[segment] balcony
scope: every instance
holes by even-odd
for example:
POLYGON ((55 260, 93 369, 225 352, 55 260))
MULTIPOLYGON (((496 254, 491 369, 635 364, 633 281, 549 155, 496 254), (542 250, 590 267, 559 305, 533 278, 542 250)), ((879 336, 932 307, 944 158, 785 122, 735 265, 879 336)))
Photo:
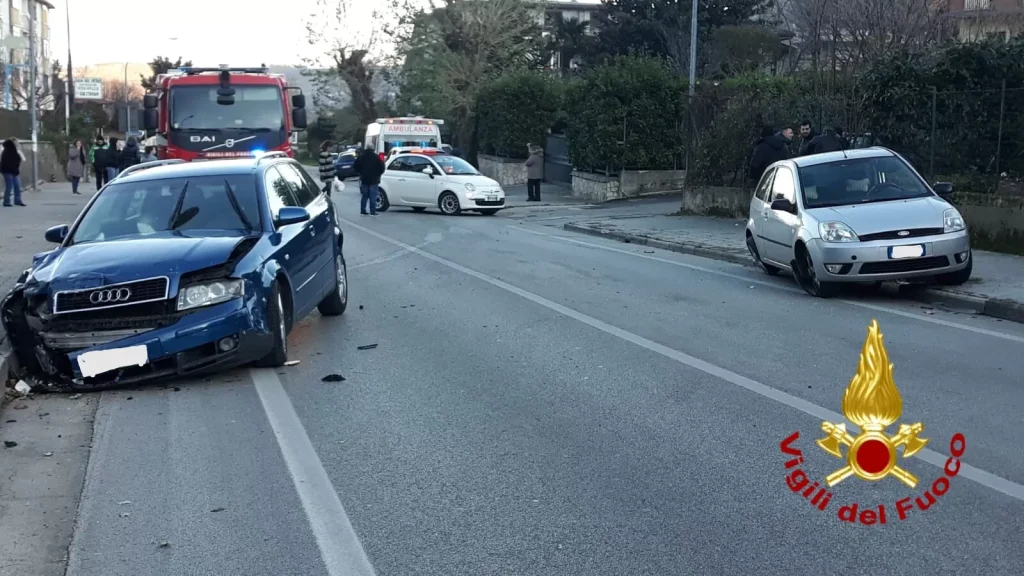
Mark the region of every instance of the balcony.
POLYGON ((964 11, 990 10, 991 6, 991 0, 965 0, 964 5, 964 11))

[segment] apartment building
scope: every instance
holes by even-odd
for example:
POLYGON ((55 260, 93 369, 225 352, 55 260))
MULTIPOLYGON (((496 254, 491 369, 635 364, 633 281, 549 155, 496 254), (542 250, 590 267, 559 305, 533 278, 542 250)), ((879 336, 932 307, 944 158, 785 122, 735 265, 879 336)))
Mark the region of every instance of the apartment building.
POLYGON ((54 103, 50 93, 52 67, 50 11, 54 9, 54 5, 46 0, 0 0, 0 47, 0 62, 4 66, 3 85, 3 96, 0 100, 0 108, 9 109, 27 109, 30 92, 29 42, 32 10, 36 10, 35 27, 37 78, 37 95, 43 96, 39 106, 44 109, 53 109, 54 103))
MULTIPOLYGON (((599 25, 598 14, 607 10, 607 6, 598 0, 537 0, 536 4, 540 9, 537 14, 538 24, 542 27, 544 36, 548 37, 557 33, 560 26, 571 33, 573 26, 582 25, 581 32, 587 35, 596 35, 599 25)), ((551 67, 556 69, 565 68, 575 68, 576 64, 575 57, 572 62, 565 63, 561 62, 562 55, 557 53, 552 57, 551 67)))
POLYGON ((1024 34, 1024 0, 949 0, 949 13, 956 23, 958 38, 962 41, 975 41, 987 39, 1006 39, 1024 34))

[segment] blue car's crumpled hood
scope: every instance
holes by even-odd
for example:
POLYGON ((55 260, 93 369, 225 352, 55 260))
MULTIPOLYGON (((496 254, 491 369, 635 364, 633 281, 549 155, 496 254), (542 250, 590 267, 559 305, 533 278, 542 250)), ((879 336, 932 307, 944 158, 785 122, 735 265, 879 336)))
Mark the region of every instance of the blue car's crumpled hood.
POLYGON ((33 280, 38 283, 48 283, 50 291, 77 290, 160 276, 170 276, 173 285, 176 278, 184 273, 219 265, 226 262, 235 247, 244 237, 237 232, 211 233, 204 231, 202 236, 190 236, 186 233, 168 232, 136 237, 75 245, 40 255, 33 265, 33 280))

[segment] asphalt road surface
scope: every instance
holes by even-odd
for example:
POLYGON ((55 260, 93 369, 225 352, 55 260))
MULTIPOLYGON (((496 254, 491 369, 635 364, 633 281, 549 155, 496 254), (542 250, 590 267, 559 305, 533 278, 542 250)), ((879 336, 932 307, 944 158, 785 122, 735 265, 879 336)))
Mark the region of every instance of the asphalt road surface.
POLYGON ((341 318, 308 317, 289 337, 294 366, 273 370, 241 370, 204 380, 102 394, 67 572, 75 576, 216 575, 519 575, 774 574, 1024 574, 1024 453, 1020 450, 1024 326, 859 293, 829 301, 808 298, 787 278, 770 278, 752 269, 563 232, 555 226, 581 208, 524 209, 495 216, 446 217, 395 209, 376 218, 356 216, 357 197, 347 192, 342 206, 351 289, 349 311, 341 318), (924 422, 928 448, 899 464, 921 480, 913 490, 891 477, 872 484, 852 477, 835 486, 823 512, 789 489, 781 442, 798 430, 805 475, 818 482, 844 464, 815 446, 823 418, 841 422, 840 403, 872 318, 880 322, 903 402, 902 423, 924 422), (959 474, 938 485, 936 504, 899 519, 896 500, 920 496, 942 475, 954 433, 967 438, 959 474), (837 511, 853 501, 868 509, 886 508, 886 525, 842 522, 837 511), (331 373, 346 380, 322 382, 331 373))

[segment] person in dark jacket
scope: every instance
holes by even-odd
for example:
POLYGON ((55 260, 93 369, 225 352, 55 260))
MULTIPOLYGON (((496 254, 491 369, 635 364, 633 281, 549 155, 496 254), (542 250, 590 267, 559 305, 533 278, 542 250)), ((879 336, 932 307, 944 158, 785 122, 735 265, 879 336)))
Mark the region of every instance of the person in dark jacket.
POLYGON ((96 177, 96 190, 100 190, 107 181, 106 165, 104 163, 104 157, 106 153, 106 142, 99 136, 90 152, 90 157, 96 177))
POLYGON ((119 152, 117 166, 119 173, 130 167, 141 163, 141 155, 139 146, 136 137, 132 136, 128 139, 123 149, 119 152))
POLYGON ((763 135, 773 129, 767 126, 762 131, 762 137, 756 141, 750 164, 749 175, 755 182, 759 181, 769 166, 775 162, 790 158, 790 151, 789 147, 793 137, 793 129, 785 128, 779 132, 765 136, 763 135))
POLYGON ((801 140, 799 150, 798 156, 803 156, 809 154, 808 150, 811 143, 819 135, 813 128, 811 121, 807 119, 804 119, 799 126, 801 140))
POLYGON ((833 128, 826 127, 823 133, 812 140, 806 151, 806 155, 840 151, 844 149, 841 141, 833 128))
POLYGON ((118 172, 118 137, 110 137, 109 142, 107 147, 96 152, 97 162, 102 166, 106 175, 106 182, 108 183, 116 177, 118 172))
POLYGON ((376 216, 378 189, 381 177, 385 170, 384 162, 371 148, 365 148, 353 163, 353 169, 360 179, 360 189, 361 193, 360 214, 376 216))
POLYGON ((13 190, 14 204, 21 206, 26 206, 22 201, 21 195, 20 168, 22 162, 22 158, 13 139, 8 139, 2 142, 2 151, 0 151, 0 173, 2 173, 5 186, 3 206, 8 207, 12 206, 11 201, 11 194, 13 190))
POLYGON ((332 187, 336 174, 334 160, 330 151, 333 146, 332 142, 328 140, 322 143, 320 147, 320 152, 318 160, 319 176, 324 192, 330 195, 332 187))
POLYGON ((844 132, 842 128, 837 126, 834 129, 836 135, 844 151, 850 148, 850 143, 848 139, 844 136, 844 132))

